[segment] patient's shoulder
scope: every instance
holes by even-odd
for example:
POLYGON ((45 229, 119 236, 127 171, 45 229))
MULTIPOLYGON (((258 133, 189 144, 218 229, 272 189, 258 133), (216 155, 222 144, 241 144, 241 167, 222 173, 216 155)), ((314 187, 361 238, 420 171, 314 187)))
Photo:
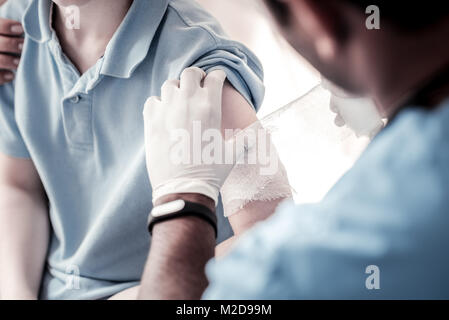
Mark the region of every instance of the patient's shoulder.
POLYGON ((33 0, 8 0, 7 2, 0 7, 0 17, 13 20, 22 21, 23 16, 26 10, 30 4, 33 0))
POLYGON ((225 37, 225 33, 218 21, 195 1, 185 0, 170 0, 168 8, 168 21, 179 26, 183 26, 185 31, 200 29, 208 33, 212 41, 219 41, 220 38, 225 37))

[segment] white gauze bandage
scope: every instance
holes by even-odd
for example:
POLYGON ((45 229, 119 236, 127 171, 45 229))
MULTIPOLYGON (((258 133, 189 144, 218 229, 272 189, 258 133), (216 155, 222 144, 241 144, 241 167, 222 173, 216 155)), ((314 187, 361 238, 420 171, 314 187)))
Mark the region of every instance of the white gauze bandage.
POLYGON ((225 217, 231 216, 242 209, 248 204, 255 201, 269 201, 292 197, 291 189, 285 168, 281 162, 275 147, 271 141, 268 131, 257 122, 239 133, 235 136, 236 142, 236 148, 245 148, 244 154, 240 157, 235 166, 222 187, 221 192, 225 217))

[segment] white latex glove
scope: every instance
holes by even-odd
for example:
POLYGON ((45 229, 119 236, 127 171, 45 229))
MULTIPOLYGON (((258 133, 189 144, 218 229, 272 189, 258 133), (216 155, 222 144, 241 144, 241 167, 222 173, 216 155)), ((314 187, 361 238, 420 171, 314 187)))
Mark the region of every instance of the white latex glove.
POLYGON ((218 140, 224 145, 225 143, 221 134, 221 124, 222 92, 226 74, 220 70, 214 71, 207 75, 200 68, 192 67, 183 71, 180 81, 170 80, 165 82, 161 90, 161 98, 151 96, 146 102, 144 112, 145 140, 147 168, 153 191, 153 203, 165 195, 179 193, 197 193, 202 194, 214 200, 217 205, 219 191, 234 165, 210 163, 205 164, 197 149, 193 150, 190 149, 198 143, 203 147, 211 142, 203 142, 199 139, 206 130, 213 131, 218 140), (180 132, 188 133, 191 147, 182 150, 181 145, 180 132), (202 129, 195 128, 194 121, 199 121, 202 129))

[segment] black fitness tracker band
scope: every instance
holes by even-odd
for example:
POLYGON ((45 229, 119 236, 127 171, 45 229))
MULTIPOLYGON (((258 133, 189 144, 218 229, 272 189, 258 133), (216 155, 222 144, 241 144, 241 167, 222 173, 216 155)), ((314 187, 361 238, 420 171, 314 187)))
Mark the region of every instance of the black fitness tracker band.
POLYGON ((217 218, 215 213, 207 207, 203 205, 196 203, 178 199, 158 206, 153 208, 149 216, 148 223, 148 230, 152 235, 152 230, 155 224, 164 221, 178 218, 188 216, 195 216, 200 218, 209 223, 213 227, 215 232, 215 236, 217 237, 217 218))

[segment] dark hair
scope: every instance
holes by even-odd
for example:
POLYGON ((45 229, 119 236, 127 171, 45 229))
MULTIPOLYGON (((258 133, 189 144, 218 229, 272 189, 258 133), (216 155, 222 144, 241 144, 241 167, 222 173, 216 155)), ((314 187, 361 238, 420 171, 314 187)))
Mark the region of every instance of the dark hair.
POLYGON ((288 6, 284 3, 281 2, 277 0, 264 0, 265 3, 268 7, 276 19, 278 23, 284 26, 289 24, 290 15, 288 6))
MULTIPOLYGON (((446 0, 411 1, 389 0, 338 0, 339 1, 345 1, 365 12, 366 8, 371 5, 375 5, 379 8, 381 19, 383 18, 400 28, 406 30, 413 30, 428 27, 441 21, 445 18, 449 18, 449 5, 446 0)), ((288 6, 280 0, 263 0, 281 25, 288 25, 290 17, 288 6)), ((316 0, 321 2, 323 6, 326 2, 337 1, 335 0, 316 0)))

